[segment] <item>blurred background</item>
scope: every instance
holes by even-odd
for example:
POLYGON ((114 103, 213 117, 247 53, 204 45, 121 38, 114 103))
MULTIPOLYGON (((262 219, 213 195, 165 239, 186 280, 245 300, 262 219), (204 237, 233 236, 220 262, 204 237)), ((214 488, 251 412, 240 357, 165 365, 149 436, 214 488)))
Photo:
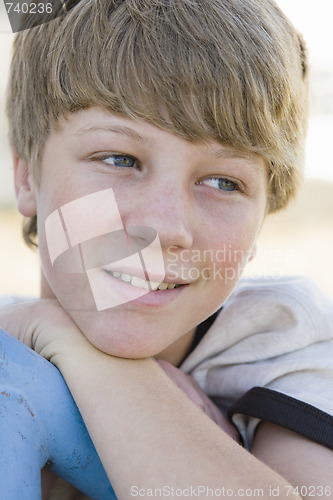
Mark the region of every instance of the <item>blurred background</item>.
MULTIPOLYGON (((332 152, 333 132, 333 33, 332 25, 333 11, 333 0, 278 0, 278 3, 305 37, 309 51, 312 76, 311 99, 311 115, 307 147, 306 180, 297 200, 287 210, 268 216, 262 230, 258 246, 258 253, 253 262, 249 264, 246 275, 279 277, 286 274, 301 274, 312 278, 333 298, 333 156, 332 152)), ((39 290, 39 268, 37 255, 25 246, 21 237, 21 229, 22 219, 16 210, 12 178, 12 168, 7 139, 7 129, 4 109, 7 74, 13 37, 2 1, 0 0, 0 156, 1 160, 0 179, 0 294, 13 294, 36 296, 39 290)))

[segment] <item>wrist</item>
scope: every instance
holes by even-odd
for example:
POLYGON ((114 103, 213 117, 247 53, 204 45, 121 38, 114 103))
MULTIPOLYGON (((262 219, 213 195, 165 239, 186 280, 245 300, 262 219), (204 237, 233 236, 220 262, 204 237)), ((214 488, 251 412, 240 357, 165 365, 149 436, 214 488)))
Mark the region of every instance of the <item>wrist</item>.
POLYGON ((25 334, 24 343, 31 346, 35 351, 60 369, 60 363, 66 362, 67 358, 72 360, 86 351, 96 349, 86 338, 57 300, 53 299, 42 299, 30 304, 29 311, 29 319, 25 334))

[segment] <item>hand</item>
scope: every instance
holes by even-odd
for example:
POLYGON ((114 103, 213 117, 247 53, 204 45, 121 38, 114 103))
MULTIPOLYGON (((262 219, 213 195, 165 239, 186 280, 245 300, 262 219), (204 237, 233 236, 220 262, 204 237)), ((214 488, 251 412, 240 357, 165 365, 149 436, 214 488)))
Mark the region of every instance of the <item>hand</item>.
POLYGON ((212 401, 202 390, 194 378, 184 373, 178 368, 163 360, 157 360, 159 364, 172 381, 200 408, 202 409, 204 413, 229 435, 239 443, 239 436, 237 431, 212 401))
MULTIPOLYGON (((79 356, 80 348, 96 349, 85 337, 56 299, 40 299, 16 304, 0 309, 0 326, 26 345, 54 364, 61 370, 61 361, 65 355, 79 356)), ((174 383, 212 420, 235 440, 239 441, 237 431, 205 393, 201 389, 194 379, 166 361, 158 360, 160 366, 174 383)))
POLYGON ((0 327, 2 328, 29 347, 33 349, 39 354, 50 361, 58 367, 59 358, 58 354, 65 354, 70 351, 72 356, 79 350, 80 346, 94 348, 81 332, 77 326, 56 299, 40 299, 15 304, 0 309, 0 327))
POLYGON ((37 300, 30 300, 32 301, 27 301, 5 306, 0 308, 0 328, 1 328, 32 349, 31 340, 31 336, 27 335, 28 326, 31 321, 31 317, 36 306, 37 300))

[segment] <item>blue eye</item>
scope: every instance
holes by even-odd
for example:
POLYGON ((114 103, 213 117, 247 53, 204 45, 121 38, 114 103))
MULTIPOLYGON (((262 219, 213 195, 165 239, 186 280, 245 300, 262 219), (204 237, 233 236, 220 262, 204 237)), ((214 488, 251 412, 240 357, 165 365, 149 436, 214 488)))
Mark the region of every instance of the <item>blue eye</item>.
POLYGON ((136 166, 136 160, 132 157, 127 155, 115 154, 113 155, 108 155, 101 158, 102 161, 107 164, 122 168, 130 168, 136 166))
POLYGON ((212 177, 213 178, 206 179, 202 181, 201 182, 201 183, 217 189, 221 191, 234 191, 238 189, 238 187, 236 183, 228 179, 224 178, 212 177))

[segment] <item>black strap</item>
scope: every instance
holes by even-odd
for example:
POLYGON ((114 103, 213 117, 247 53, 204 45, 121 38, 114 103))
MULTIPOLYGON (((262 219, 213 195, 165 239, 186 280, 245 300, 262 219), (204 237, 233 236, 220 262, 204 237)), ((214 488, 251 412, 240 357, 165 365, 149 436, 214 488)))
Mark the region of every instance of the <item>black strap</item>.
POLYGON ((203 338, 216 319, 222 308, 221 308, 208 318, 197 326, 190 352, 188 354, 194 350, 203 338))
POLYGON ((288 429, 304 436, 311 440, 327 447, 333 450, 333 417, 311 405, 270 389, 265 388, 255 387, 246 393, 232 405, 228 412, 229 418, 238 413, 270 422, 288 429))
POLYGON ((217 311, 211 316, 209 317, 197 326, 193 340, 193 341, 190 348, 179 365, 186 359, 197 346, 198 345, 214 322, 217 316, 222 309, 222 308, 217 311))

